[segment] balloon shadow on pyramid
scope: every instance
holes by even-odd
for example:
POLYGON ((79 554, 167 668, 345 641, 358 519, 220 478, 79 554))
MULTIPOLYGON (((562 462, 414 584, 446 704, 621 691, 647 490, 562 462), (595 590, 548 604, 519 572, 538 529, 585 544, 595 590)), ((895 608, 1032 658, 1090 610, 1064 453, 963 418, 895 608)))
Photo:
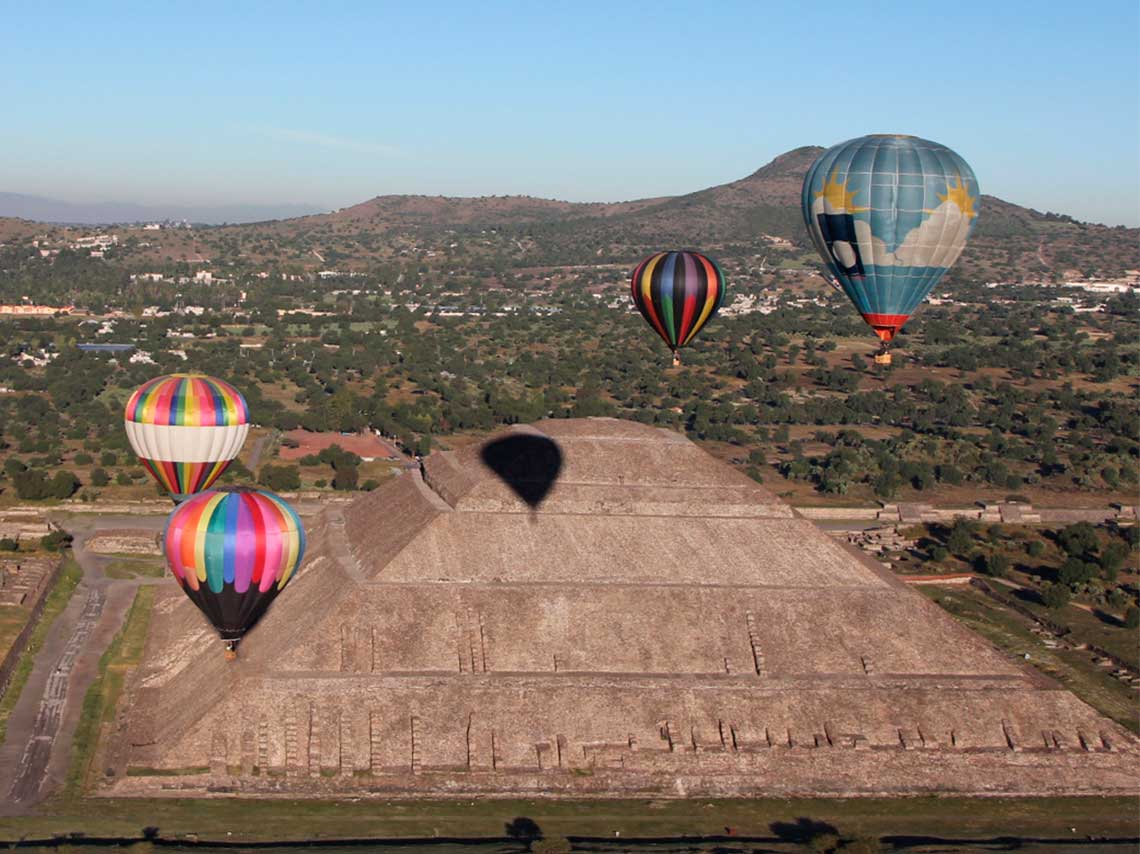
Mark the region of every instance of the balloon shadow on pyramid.
POLYGON ((557 479, 562 467, 563 455, 557 444, 547 437, 531 434, 514 434, 490 442, 481 449, 481 459, 512 491, 534 511, 549 493, 557 479))

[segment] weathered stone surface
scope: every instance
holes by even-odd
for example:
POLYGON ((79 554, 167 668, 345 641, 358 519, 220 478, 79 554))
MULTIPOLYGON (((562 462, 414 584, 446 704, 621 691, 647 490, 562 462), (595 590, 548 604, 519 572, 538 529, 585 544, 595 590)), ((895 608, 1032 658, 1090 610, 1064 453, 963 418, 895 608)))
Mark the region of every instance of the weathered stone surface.
POLYGON ((329 508, 309 524, 310 553, 298 578, 242 644, 239 661, 227 664, 203 619, 173 588, 160 597, 144 661, 130 683, 115 776, 102 790, 113 795, 184 795, 223 785, 249 795, 575 796, 812 794, 1137 792, 1139 741, 1059 686, 1009 660, 856 550, 836 542, 763 489, 672 433, 612 419, 542 422, 515 431, 549 437, 564 456, 559 478, 534 511, 480 461, 479 447, 429 457, 423 478, 414 471, 342 508, 329 508), (126 775, 127 768, 193 771, 174 776, 126 775))

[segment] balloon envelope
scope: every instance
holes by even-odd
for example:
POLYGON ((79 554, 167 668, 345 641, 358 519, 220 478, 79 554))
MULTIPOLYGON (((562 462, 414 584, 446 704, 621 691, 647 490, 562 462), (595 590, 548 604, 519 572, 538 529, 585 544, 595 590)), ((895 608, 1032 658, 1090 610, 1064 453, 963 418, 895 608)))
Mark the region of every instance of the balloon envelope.
POLYGON ((125 427, 130 443, 146 469, 165 488, 178 497, 206 490, 225 470, 244 444, 249 428, 249 411, 245 400, 232 386, 220 380, 205 376, 176 374, 156 378, 139 387, 129 398, 125 412, 125 427))
POLYGON ((802 188, 802 213, 814 245, 852 302, 884 342, 889 342, 961 254, 978 215, 979 189, 973 171, 959 155, 941 144, 906 135, 871 135, 844 142, 825 151, 807 171, 802 188))
POLYGON ((657 253, 644 259, 634 271, 631 281, 631 290, 633 302, 647 322, 674 351, 689 343, 719 309, 724 300, 725 279, 718 265, 706 256, 697 252, 671 251, 657 253))
POLYGON ((300 517, 286 501, 268 492, 245 489, 233 491, 207 491, 191 497, 176 508, 167 521, 163 546, 167 563, 185 593, 210 620, 224 641, 238 640, 253 626, 293 576, 304 555, 306 540, 300 517))

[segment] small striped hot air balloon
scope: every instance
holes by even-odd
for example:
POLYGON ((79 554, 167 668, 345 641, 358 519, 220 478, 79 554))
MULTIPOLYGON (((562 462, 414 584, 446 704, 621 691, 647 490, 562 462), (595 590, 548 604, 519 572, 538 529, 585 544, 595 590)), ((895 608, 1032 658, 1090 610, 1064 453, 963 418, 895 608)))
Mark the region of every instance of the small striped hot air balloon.
POLYGON ((303 526, 296 511, 284 500, 268 492, 243 488, 234 490, 210 490, 191 497, 176 508, 168 519, 163 544, 167 564, 184 592, 208 618, 226 644, 227 657, 233 658, 236 644, 259 619, 296 572, 304 554, 306 542, 303 526))
POLYGON ((147 381, 132 394, 125 408, 125 428, 132 447, 149 473, 178 501, 211 486, 239 453, 249 431, 249 411, 245 400, 233 387, 223 381, 206 376, 183 374, 174 374, 147 381))
POLYGON ((802 212, 809 235, 829 270, 883 343, 875 362, 890 364, 889 343, 961 254, 976 223, 980 196, 977 179, 966 161, 944 145, 907 135, 874 134, 843 142, 823 152, 806 173, 802 190, 802 212))
POLYGON ((654 254, 643 260, 634 271, 631 281, 631 291, 634 304, 648 323, 673 351, 673 365, 680 365, 679 349, 688 344, 715 314, 725 299, 725 278, 717 263, 700 253, 684 251, 669 251, 654 254))

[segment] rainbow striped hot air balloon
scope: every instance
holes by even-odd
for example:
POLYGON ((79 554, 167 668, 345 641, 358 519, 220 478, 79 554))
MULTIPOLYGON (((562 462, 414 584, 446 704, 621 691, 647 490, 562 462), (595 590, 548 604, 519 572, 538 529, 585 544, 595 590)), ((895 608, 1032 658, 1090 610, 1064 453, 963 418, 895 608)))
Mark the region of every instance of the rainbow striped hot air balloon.
POLYGON ((673 365, 680 365, 678 350, 689 343, 715 314, 723 303, 725 291, 725 278, 716 262, 701 253, 682 251, 657 252, 643 260, 634 271, 631 281, 631 291, 634 304, 648 323, 673 351, 673 365))
POLYGON ((223 472, 240 451, 249 430, 249 412, 245 399, 229 384, 210 377, 185 374, 175 374, 154 379, 139 387, 131 396, 125 409, 125 428, 131 445, 150 474, 178 500, 209 487, 223 472))
POLYGON ((889 364, 888 344, 963 251, 978 216, 979 186, 972 169, 959 155, 942 144, 910 136, 877 134, 846 141, 823 152, 807 171, 802 188, 802 212, 810 237, 833 276, 883 343, 877 361, 889 364))
POLYGON ((231 654, 240 638, 254 625, 294 575, 304 555, 306 540, 300 517, 288 503, 271 493, 244 488, 235 490, 210 490, 193 496, 176 508, 168 519, 163 545, 168 566, 186 594, 214 625, 231 654))

